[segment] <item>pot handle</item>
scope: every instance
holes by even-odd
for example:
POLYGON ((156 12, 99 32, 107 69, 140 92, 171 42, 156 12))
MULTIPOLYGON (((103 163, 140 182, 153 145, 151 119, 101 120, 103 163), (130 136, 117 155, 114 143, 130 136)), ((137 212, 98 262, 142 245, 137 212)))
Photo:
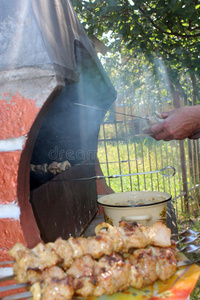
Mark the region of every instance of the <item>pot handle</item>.
POLYGON ((122 216, 121 219, 123 221, 132 222, 137 221, 141 221, 145 220, 143 221, 148 221, 152 220, 152 216, 150 215, 140 215, 142 216, 138 215, 140 216, 122 216))

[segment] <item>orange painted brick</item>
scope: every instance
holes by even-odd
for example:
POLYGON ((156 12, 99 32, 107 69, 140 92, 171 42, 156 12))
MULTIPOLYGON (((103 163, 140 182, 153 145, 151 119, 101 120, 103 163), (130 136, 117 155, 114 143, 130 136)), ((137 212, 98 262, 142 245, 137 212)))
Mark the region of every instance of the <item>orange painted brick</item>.
POLYGON ((12 202, 17 199, 17 186, 18 168, 21 155, 22 151, 17 151, 13 152, 4 152, 0 153, 0 167, 1 165, 0 172, 0 204, 3 204, 12 202))
POLYGON ((0 259, 3 260, 4 256, 7 258, 7 250, 13 247, 15 243, 19 242, 25 244, 25 240, 23 234, 19 220, 9 219, 0 219, 0 230, 1 234, 0 245, 0 259))
POLYGON ((35 119, 38 112, 39 112, 40 108, 36 106, 36 100, 28 99, 24 97, 18 93, 13 96, 9 96, 11 97, 10 101, 6 101, 7 95, 1 95, 0 100, 0 129, 1 127, 0 135, 0 139, 6 139, 12 137, 18 137, 24 135, 28 133, 35 119))

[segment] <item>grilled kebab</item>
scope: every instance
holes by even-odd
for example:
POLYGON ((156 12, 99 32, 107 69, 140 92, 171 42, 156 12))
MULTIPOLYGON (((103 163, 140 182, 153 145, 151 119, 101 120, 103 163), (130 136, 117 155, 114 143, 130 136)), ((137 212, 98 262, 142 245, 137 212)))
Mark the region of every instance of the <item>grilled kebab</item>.
POLYGON ((29 249, 21 244, 16 244, 8 253, 15 259, 14 272, 18 283, 26 282, 32 285, 30 289, 33 295, 33 300, 57 300, 62 299, 71 300, 74 294, 84 297, 92 295, 97 296, 104 294, 112 294, 118 291, 122 291, 131 286, 139 289, 152 283, 159 279, 164 281, 168 279, 176 272, 177 266, 175 245, 171 239, 171 231, 162 222, 157 222, 150 227, 147 227, 133 223, 120 222, 119 227, 115 227, 103 222, 98 225, 95 229, 96 236, 87 238, 81 237, 75 238, 71 237, 67 240, 59 238, 53 243, 44 244, 40 243, 33 249, 29 249))

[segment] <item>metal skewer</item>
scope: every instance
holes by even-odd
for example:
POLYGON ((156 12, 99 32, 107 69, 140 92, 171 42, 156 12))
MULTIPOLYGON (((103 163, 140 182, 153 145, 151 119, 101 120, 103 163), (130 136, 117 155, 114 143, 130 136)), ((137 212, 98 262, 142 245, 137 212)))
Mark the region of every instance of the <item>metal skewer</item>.
POLYGON ((193 242, 199 238, 200 238, 200 235, 196 235, 192 236, 185 236, 187 237, 184 236, 183 238, 176 242, 176 246, 177 245, 180 243, 188 244, 193 242))
POLYGON ((200 234, 200 231, 195 231, 191 229, 187 229, 182 232, 177 234, 172 234, 172 237, 178 237, 182 236, 187 237, 192 236, 196 236, 200 234))
POLYGON ((200 249, 200 246, 192 245, 188 245, 184 247, 179 250, 180 252, 191 253, 192 253, 200 249))
POLYGON ((6 261, 0 262, 0 266, 12 264, 16 261, 13 260, 11 261, 6 261))
MULTIPOLYGON (((15 300, 24 299, 28 299, 32 298, 32 296, 31 292, 27 292, 29 291, 25 292, 24 292, 13 295, 2 297, 4 298, 0 298, 0 300, 15 300)), ((72 299, 73 300, 79 300, 82 298, 73 296, 72 299)))
POLYGON ((195 264, 200 263, 200 259, 194 261, 188 260, 182 261, 178 261, 177 266, 178 267, 179 267, 195 264))
POLYGON ((52 182, 61 181, 77 181, 92 180, 109 179, 113 179, 122 177, 133 176, 141 175, 152 174, 162 173, 162 176, 165 177, 172 177, 174 176, 176 172, 175 168, 171 166, 168 166, 160 170, 144 172, 133 173, 125 174, 118 174, 105 176, 99 175, 94 176, 85 178, 76 178, 58 179, 52 179, 52 182), (164 173, 163 172, 168 169, 172 169, 173 171, 173 173, 169 175, 164 173))
POLYGON ((15 283, 17 284, 14 284, 7 286, 0 287, 0 292, 3 292, 17 289, 26 287, 27 285, 27 283, 23 283, 19 284, 15 283))
POLYGON ((100 162, 96 162, 80 163, 76 164, 76 166, 79 165, 83 166, 88 165, 92 165, 111 164, 122 163, 141 161, 137 164, 140 165, 141 165, 143 161, 142 158, 137 158, 139 159, 127 160, 116 161, 100 162))
MULTIPOLYGON (((128 116, 133 118, 137 118, 147 120, 149 119, 147 117, 143 117, 136 115, 129 114, 125 113, 117 112, 113 110, 110 110, 114 113, 119 114, 124 116, 128 116)), ((89 108, 102 111, 104 112, 108 112, 108 110, 94 106, 87 105, 78 103, 74 103, 74 105, 81 106, 87 108, 89 108)))
POLYGON ((6 296, 2 298, 0 298, 0 300, 10 300, 25 299, 30 299, 32 296, 33 295, 29 292, 22 292, 24 293, 20 293, 12 295, 6 296))

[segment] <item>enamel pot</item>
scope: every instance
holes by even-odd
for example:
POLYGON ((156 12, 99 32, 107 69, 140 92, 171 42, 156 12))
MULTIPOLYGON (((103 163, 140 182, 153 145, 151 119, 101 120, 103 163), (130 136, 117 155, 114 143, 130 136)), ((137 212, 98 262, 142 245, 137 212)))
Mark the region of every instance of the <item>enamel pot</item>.
POLYGON ((119 226, 119 221, 132 222, 136 222, 146 226, 150 226, 156 222, 156 221, 160 221, 166 224, 166 212, 167 202, 171 200, 172 196, 168 193, 156 191, 134 191, 130 192, 126 192, 111 194, 103 196, 98 199, 98 204, 103 207, 105 217, 105 221, 114 226, 119 226))

